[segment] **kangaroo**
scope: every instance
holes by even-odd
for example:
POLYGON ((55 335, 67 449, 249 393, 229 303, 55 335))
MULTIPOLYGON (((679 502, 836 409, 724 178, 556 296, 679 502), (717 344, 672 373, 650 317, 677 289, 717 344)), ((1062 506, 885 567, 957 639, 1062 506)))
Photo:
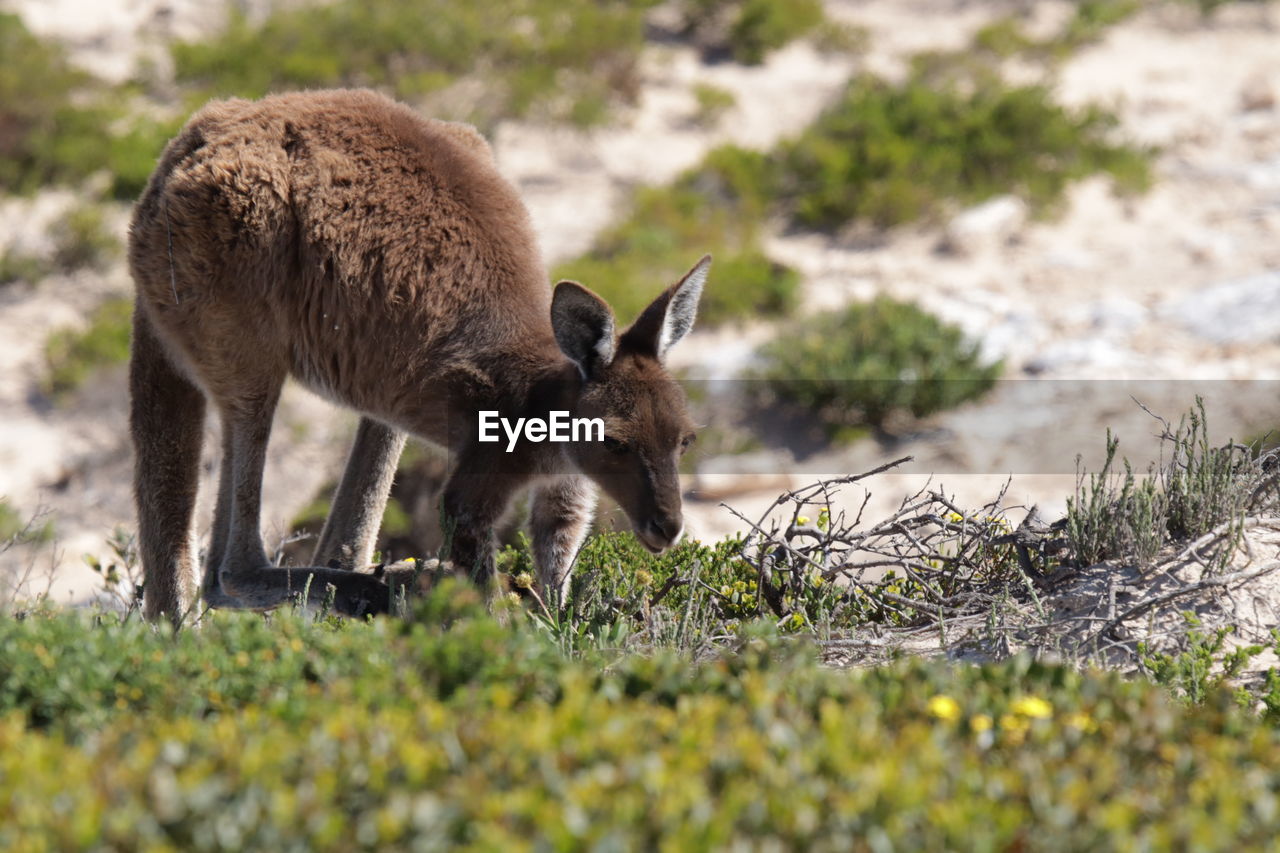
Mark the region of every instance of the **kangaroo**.
POLYGON ((691 330, 711 261, 707 255, 619 333, 610 306, 578 282, 549 284, 526 210, 514 187, 499 175, 489 145, 473 127, 430 119, 371 91, 334 90, 212 102, 195 114, 166 148, 133 213, 127 253, 136 291, 130 371, 131 433, 136 455, 134 482, 147 617, 181 623, 196 600, 198 553, 193 523, 206 403, 211 403, 222 423, 223 450, 214 517, 200 593, 208 606, 271 609, 303 591, 354 616, 387 611, 393 600, 387 580, 365 571, 407 433, 447 448, 453 465, 440 499, 450 562, 482 584, 494 573, 492 532, 518 491, 532 487, 531 536, 540 587, 561 592, 594 513, 597 485, 621 506, 641 543, 656 554, 676 543, 684 531, 677 459, 696 437, 680 387, 663 366, 668 350, 691 330), (286 376, 362 416, 310 568, 276 568, 267 556, 259 529, 264 461, 275 408, 286 376), (562 412, 603 422, 604 434, 571 441, 481 441, 479 411, 497 412, 512 421, 562 412))

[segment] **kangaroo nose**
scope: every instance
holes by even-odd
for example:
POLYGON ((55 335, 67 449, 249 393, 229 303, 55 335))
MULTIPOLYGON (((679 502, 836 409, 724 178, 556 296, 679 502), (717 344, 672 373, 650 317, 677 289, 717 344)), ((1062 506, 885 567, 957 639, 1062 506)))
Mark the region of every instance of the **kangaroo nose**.
POLYGON ((675 543, 683 532, 683 522, 680 513, 675 515, 655 517, 649 521, 648 525, 650 534, 654 539, 664 542, 669 546, 675 543))

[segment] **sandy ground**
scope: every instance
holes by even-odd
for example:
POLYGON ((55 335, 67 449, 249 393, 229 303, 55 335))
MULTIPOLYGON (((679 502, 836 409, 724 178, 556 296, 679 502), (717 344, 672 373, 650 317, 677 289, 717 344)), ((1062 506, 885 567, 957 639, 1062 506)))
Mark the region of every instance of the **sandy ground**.
MULTIPOLYGON (((1176 418, 1198 392, 1209 397, 1215 435, 1245 436, 1280 422, 1280 396, 1274 383, 1230 384, 1223 380, 1275 380, 1280 364, 1280 10, 1228 9, 1211 27, 1182 15, 1148 12, 1110 30, 1103 41, 1080 52, 1061 71, 1058 90, 1068 103, 1104 102, 1118 109, 1126 135, 1160 147, 1154 189, 1137 199, 1117 198, 1101 179, 1078 184, 1059 219, 1033 222, 1010 200, 997 200, 942 227, 900 229, 873 241, 777 233, 768 250, 805 275, 805 311, 821 312, 880 292, 915 300, 966 329, 1006 363, 1008 377, 991 398, 928 423, 914 439, 812 452, 781 439, 746 457, 704 460, 689 484, 690 531, 709 539, 742 527, 721 500, 753 516, 784 488, 914 454, 908 474, 875 480, 869 514, 884 510, 927 481, 969 505, 983 504, 1013 475, 1007 502, 1059 512, 1073 485, 1076 454, 1096 464, 1109 425, 1132 456, 1148 451, 1158 424, 1129 400, 1130 393, 1164 416, 1176 418)), ((646 57, 642 100, 617 126, 586 134, 509 122, 493 138, 501 167, 526 197, 548 261, 573 256, 617 215, 633 185, 665 181, 723 141, 765 148, 811 121, 857 67, 896 76, 915 50, 961 47, 973 30, 1004 9, 1030 8, 1037 27, 1049 28, 1069 10, 1067 2, 967 3, 954 0, 829 0, 832 15, 868 29, 867 52, 854 58, 825 55, 802 43, 778 52, 762 68, 702 64, 690 49, 658 46, 646 57), (737 104, 712 129, 696 125, 691 87, 702 81, 733 91, 737 104)), ((0 295, 0 492, 26 512, 44 505, 54 514, 59 548, 34 555, 41 570, 53 565, 55 598, 83 597, 93 584, 78 555, 101 552, 114 524, 132 525, 122 371, 104 376, 69 406, 52 408, 35 391, 45 337, 53 329, 82 322, 85 311, 106 293, 128 293, 127 276, 118 270, 104 276, 77 274, 0 295)), ((24 0, 13 4, 36 31, 66 39, 84 64, 105 76, 126 77, 140 56, 156 57, 165 37, 197 37, 217 20, 209 5, 186 0, 24 0)), ((340 465, 352 418, 293 388, 277 422, 266 486, 266 532, 278 531, 340 465)), ((697 334, 676 351, 677 365, 700 377, 731 377, 741 370, 773 326, 762 324, 697 334)), ((0 203, 0 245, 39 243, 45 224, 73 200, 49 193, 30 203, 0 203)), ((20 568, 30 555, 0 554, 0 573, 20 568)), ((849 488, 845 498, 861 503, 861 489, 849 488)))

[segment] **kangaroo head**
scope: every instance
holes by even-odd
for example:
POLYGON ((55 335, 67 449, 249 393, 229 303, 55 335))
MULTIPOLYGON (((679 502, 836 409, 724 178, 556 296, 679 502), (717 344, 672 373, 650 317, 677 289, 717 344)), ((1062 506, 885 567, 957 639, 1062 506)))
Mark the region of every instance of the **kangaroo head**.
POLYGON ((663 364, 669 349, 691 330, 711 259, 706 255, 678 282, 659 295, 620 336, 616 334, 613 312, 601 298, 575 282, 561 281, 555 288, 551 313, 555 337, 563 353, 577 365, 582 380, 575 415, 604 420, 604 441, 580 441, 567 445, 572 462, 622 507, 641 543, 656 554, 677 542, 683 530, 678 460, 696 437, 682 390, 663 364))

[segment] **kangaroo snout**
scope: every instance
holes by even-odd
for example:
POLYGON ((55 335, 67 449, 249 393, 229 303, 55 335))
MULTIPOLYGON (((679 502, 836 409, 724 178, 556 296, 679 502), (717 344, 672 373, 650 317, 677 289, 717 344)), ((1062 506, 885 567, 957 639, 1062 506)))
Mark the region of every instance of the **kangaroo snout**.
POLYGON ((637 537, 646 548, 654 553, 660 553, 676 544, 683 534, 684 525, 681 512, 677 512, 670 514, 659 515, 649 519, 642 530, 637 530, 637 537))

